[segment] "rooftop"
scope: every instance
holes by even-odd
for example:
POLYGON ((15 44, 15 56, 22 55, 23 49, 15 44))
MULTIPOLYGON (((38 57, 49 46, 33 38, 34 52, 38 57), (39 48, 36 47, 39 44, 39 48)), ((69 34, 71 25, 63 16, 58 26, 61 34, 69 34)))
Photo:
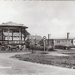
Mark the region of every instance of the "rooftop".
POLYGON ((29 28, 23 25, 25 24, 18 24, 11 21, 8 22, 0 24, 0 27, 20 27, 29 28))

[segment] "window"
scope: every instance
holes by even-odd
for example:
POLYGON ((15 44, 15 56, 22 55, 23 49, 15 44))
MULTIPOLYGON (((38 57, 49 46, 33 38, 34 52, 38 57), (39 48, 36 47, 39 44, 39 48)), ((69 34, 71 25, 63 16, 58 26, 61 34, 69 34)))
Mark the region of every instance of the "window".
POLYGON ((60 43, 59 39, 58 41, 57 39, 57 43, 60 43))

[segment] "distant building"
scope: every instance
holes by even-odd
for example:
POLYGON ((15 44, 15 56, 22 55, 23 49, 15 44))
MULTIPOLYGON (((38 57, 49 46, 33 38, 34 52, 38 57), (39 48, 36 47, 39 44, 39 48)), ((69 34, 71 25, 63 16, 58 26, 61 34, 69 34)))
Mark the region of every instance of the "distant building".
POLYGON ((63 45, 68 46, 72 46, 73 44, 73 39, 49 39, 49 41, 48 39, 46 43, 48 44, 48 41, 50 45, 56 45, 54 46, 58 45, 62 45, 65 46, 63 45))

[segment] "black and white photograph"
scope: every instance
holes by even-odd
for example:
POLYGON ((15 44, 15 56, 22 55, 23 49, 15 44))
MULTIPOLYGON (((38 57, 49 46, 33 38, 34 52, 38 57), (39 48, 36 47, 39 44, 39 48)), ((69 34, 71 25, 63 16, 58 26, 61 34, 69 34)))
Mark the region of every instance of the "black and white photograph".
POLYGON ((0 0, 0 75, 75 75, 75 1, 67 0, 0 0))

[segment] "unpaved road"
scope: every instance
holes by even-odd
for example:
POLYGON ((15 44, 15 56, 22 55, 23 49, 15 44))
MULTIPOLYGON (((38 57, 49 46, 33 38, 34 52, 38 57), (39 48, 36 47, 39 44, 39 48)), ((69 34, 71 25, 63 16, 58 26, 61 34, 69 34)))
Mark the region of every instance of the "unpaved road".
POLYGON ((16 74, 19 75, 17 74, 31 75, 75 75, 75 70, 73 69, 64 68, 52 66, 50 65, 45 65, 34 63, 23 61, 18 60, 18 59, 11 58, 9 57, 16 55, 14 54, 19 54, 26 53, 28 52, 23 52, 19 53, 0 53, 0 75, 7 74, 11 74, 9 75, 14 74, 12 75, 16 74))

